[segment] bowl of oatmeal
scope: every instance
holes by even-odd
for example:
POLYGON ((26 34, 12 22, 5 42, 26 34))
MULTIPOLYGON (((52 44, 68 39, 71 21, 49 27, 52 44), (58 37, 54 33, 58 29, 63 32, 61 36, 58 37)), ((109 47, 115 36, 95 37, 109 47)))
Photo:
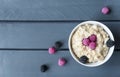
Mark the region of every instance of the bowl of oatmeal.
POLYGON ((115 46, 113 45, 115 44, 113 35, 109 28, 105 25, 99 22, 95 21, 87 21, 83 22, 79 24, 74 28, 70 34, 69 38, 69 42, 68 43, 70 52, 72 56, 76 61, 82 65, 90 67, 94 67, 99 66, 103 64, 108 61, 111 56, 112 56, 114 49, 115 46))

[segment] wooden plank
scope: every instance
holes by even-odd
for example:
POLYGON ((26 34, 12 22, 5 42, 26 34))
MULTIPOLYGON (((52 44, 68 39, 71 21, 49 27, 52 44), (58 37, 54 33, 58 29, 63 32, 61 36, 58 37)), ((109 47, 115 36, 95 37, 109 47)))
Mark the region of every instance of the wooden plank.
MULTIPOLYGON (((16 49, 47 49, 49 47, 53 46, 55 41, 62 40, 64 43, 64 47, 63 45, 62 49, 67 49, 68 47, 68 41, 69 35, 73 28, 79 23, 81 22, 38 22, 34 23, 20 22, 22 23, 18 22, 1 22, 0 25, 0 49, 13 49, 11 48, 16 49)), ((120 22, 102 22, 104 23, 110 28, 113 33, 115 37, 116 43, 117 43, 116 45, 116 49, 120 49, 120 43, 119 39, 120 35, 118 35, 120 32, 120 25, 119 27, 120 23, 120 22)))
POLYGON ((119 16, 120 9, 117 7, 120 7, 119 2, 120 4, 120 0, 94 0, 90 1, 86 0, 54 0, 33 0, 35 1, 31 0, 0 0, 1 1, 0 6, 0 20, 120 20, 120 14, 119 16), (105 15, 101 14, 101 10, 104 6, 108 6, 110 7, 112 12, 111 13, 110 15, 105 15))
POLYGON ((0 53, 0 77, 4 77, 4 76, 3 72, 4 74, 3 69, 4 71, 3 66, 3 60, 4 56, 3 58, 4 55, 1 51, 0 53))
POLYGON ((116 77, 120 76, 119 70, 120 72, 120 66, 119 68, 120 61, 115 60, 120 58, 119 53, 120 55, 120 52, 115 52, 109 61, 103 65, 98 67, 93 68, 85 67, 79 64, 73 60, 73 59, 68 51, 66 52, 63 51, 59 52, 58 52, 54 55, 49 55, 47 51, 46 52, 42 51, 27 51, 29 52, 23 51, 0 51, 0 54, 3 54, 3 56, 0 56, 0 58, 4 58, 1 60, 3 60, 0 64, 3 64, 3 70, 2 68, 3 74, 3 76, 1 77, 49 77, 57 77, 59 76, 64 77, 66 76, 71 77, 75 76, 90 77, 90 76, 95 77, 111 77, 116 76, 116 77), (66 58, 68 62, 67 63, 64 67, 59 67, 57 64, 57 62, 60 57, 62 57, 66 58), (49 70, 44 73, 41 73, 40 70, 40 65, 42 65, 43 64, 47 64, 49 66, 49 70))

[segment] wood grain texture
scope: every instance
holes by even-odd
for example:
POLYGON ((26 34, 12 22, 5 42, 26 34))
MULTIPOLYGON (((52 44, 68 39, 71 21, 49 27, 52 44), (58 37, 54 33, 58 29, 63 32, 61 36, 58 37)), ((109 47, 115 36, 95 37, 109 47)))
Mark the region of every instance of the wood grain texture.
MULTIPOLYGON (((1 22, 0 25, 0 49, 10 49, 8 48, 13 49, 11 48, 16 49, 47 49, 49 47, 53 46, 55 41, 57 41, 61 40, 64 44, 62 48, 63 49, 68 49, 68 41, 69 35, 72 30, 76 25, 80 23, 81 22, 40 22, 34 23, 20 22, 22 23, 18 22, 1 22)), ((116 43, 116 49, 120 49, 120 43, 119 38, 120 40, 120 34, 119 36, 120 30, 119 31, 120 27, 120 22, 102 22, 107 25, 113 33, 115 37, 116 43)))
POLYGON ((119 10, 120 4, 119 6, 120 0, 91 0, 93 1, 87 0, 55 0, 23 0, 0 0, 1 1, 0 6, 0 20, 120 20, 120 14, 119 16, 120 8, 119 10), (101 9, 105 6, 109 6, 111 9, 111 14, 109 15, 104 15, 101 13, 101 9))
POLYGON ((119 6, 120 8, 120 0, 0 0, 0 77, 67 77, 100 77, 119 77, 120 75, 119 70, 120 72, 120 66, 119 68, 120 61, 118 60, 120 56, 119 57, 120 52, 115 52, 109 61, 103 65, 95 68, 91 68, 85 67, 75 62, 71 56, 68 50, 68 41, 69 35, 72 29, 83 20, 100 20, 104 23, 110 28, 114 35, 116 42, 116 48, 114 49, 120 49, 120 40, 119 42, 120 37, 119 32, 120 34, 120 14, 119 16, 120 11, 119 6), (60 51, 59 51, 54 55, 49 55, 47 50, 49 46, 50 47, 53 46, 55 41, 59 41, 60 39, 64 44, 60 51), (67 62, 67 64, 63 67, 58 67, 57 62, 60 57, 62 57, 66 58, 67 62), (111 8, 111 13, 108 15, 104 15, 101 13, 101 9, 105 6, 107 6, 111 8), (49 70, 47 72, 43 73, 40 72, 40 67, 42 64, 46 64, 49 66, 49 70), (105 21, 109 21, 110 22, 105 22, 105 21), (50 22, 45 22, 48 21, 50 22))
POLYGON ((93 77, 112 77, 116 76, 116 77, 120 76, 119 70, 120 72, 120 66, 119 68, 120 60, 117 61, 115 60, 120 58, 119 53, 120 55, 120 52, 115 52, 109 61, 103 65, 98 67, 93 68, 85 67, 79 64, 73 60, 73 59, 68 51, 66 52, 64 51, 58 52, 54 55, 49 55, 47 51, 27 51, 29 52, 23 51, 0 51, 0 55, 1 54, 4 56, 0 56, 0 60, 2 58, 0 65, 1 64, 2 64, 2 68, 0 68, 3 72, 4 73, 0 74, 1 77, 60 77, 58 76, 67 77, 65 76, 70 77, 77 76, 75 77, 81 76, 88 77, 92 76, 93 77), (63 57, 67 59, 67 64, 63 67, 59 67, 57 64, 57 62, 60 57, 63 57), (40 70, 40 66, 43 64, 47 64, 49 66, 49 70, 44 73, 41 73, 40 70))

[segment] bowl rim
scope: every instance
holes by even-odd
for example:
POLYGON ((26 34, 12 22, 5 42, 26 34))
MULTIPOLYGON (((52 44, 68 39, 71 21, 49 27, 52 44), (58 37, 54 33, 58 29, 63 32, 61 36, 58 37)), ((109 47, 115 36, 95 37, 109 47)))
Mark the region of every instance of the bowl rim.
POLYGON ((91 64, 85 64, 81 63, 75 55, 73 51, 72 52, 71 43, 71 39, 74 33, 78 27, 84 24, 89 23, 93 24, 97 24, 103 28, 108 34, 110 38, 110 39, 114 41, 114 37, 110 29, 104 24, 100 22, 96 21, 85 21, 80 23, 75 27, 74 27, 69 36, 68 45, 70 53, 74 59, 76 61, 80 64, 84 66, 91 67, 96 67, 102 65, 108 61, 112 55, 114 51, 115 45, 111 47, 110 48, 107 55, 103 61, 98 62, 91 64))

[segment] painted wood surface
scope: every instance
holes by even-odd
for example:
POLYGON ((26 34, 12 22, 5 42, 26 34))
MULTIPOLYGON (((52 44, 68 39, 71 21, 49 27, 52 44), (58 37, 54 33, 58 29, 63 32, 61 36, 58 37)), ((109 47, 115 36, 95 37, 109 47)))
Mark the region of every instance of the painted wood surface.
POLYGON ((79 64, 73 60, 73 59, 68 51, 59 51, 54 55, 49 55, 47 51, 15 51, 0 51, 0 55, 2 54, 2 56, 0 56, 0 72, 1 70, 0 75, 2 77, 57 77, 61 76, 64 77, 68 76, 71 77, 75 76, 78 77, 82 76, 87 77, 93 76, 91 77, 109 77, 120 76, 119 70, 120 72, 120 66, 119 68, 120 61, 118 59, 120 58, 119 53, 120 55, 120 52, 114 52, 113 56, 111 58, 108 62, 101 66, 93 68, 87 67, 85 67, 79 64), (59 58, 60 58, 62 57, 66 58, 67 62, 67 64, 65 66, 61 67, 58 66, 57 62, 59 58), (49 66, 49 70, 44 73, 41 73, 40 70, 40 66, 43 64, 47 64, 49 66))
MULTIPOLYGON (((4 23, 0 23, 0 48, 3 49, 48 49, 48 47, 52 46, 52 44, 53 46, 55 41, 59 41, 59 40, 63 41, 64 44, 62 49, 68 49, 68 41, 69 35, 72 30, 76 25, 80 23, 81 22, 35 22, 31 23, 25 22, 7 22, 9 23, 2 22, 4 23)), ((120 34, 119 36, 120 30, 119 31, 120 27, 120 22, 102 22, 107 25, 113 33, 116 41, 116 49, 120 49, 120 34)))
POLYGON ((119 16, 120 11, 119 6, 120 8, 119 2, 120 4, 120 0, 88 0, 33 0, 35 1, 31 0, 0 0, 0 20, 120 20, 120 14, 119 16), (104 15, 101 13, 101 9, 105 6, 109 6, 111 8, 111 12, 113 12, 109 15, 104 15))
POLYGON ((120 11, 119 6, 120 8, 120 0, 0 0, 0 77, 67 77, 65 76, 74 77, 72 76, 81 77, 114 77, 114 76, 119 77, 120 75, 119 70, 120 72, 120 65, 119 67, 120 61, 118 60, 120 57, 120 40, 119 42, 120 36, 120 14, 119 16, 120 11), (72 29, 78 24, 85 20, 97 20, 107 25, 113 33, 116 41, 116 46, 115 51, 113 55, 109 61, 103 65, 98 67, 92 68, 85 67, 75 62, 69 52, 68 47, 68 41, 69 35, 72 29), (47 50, 49 46, 50 47, 53 46, 55 41, 57 41, 59 40, 63 41, 64 44, 60 51, 59 51, 54 55, 49 55, 47 50), (68 62, 67 63, 64 67, 60 67, 57 65, 57 61, 60 57, 64 57, 66 58, 68 62), (100 10, 105 6, 107 6, 111 9, 111 13, 107 15, 103 15, 100 10), (42 64, 46 64, 49 66, 49 70, 45 73, 41 73, 40 71, 40 67, 42 64))

